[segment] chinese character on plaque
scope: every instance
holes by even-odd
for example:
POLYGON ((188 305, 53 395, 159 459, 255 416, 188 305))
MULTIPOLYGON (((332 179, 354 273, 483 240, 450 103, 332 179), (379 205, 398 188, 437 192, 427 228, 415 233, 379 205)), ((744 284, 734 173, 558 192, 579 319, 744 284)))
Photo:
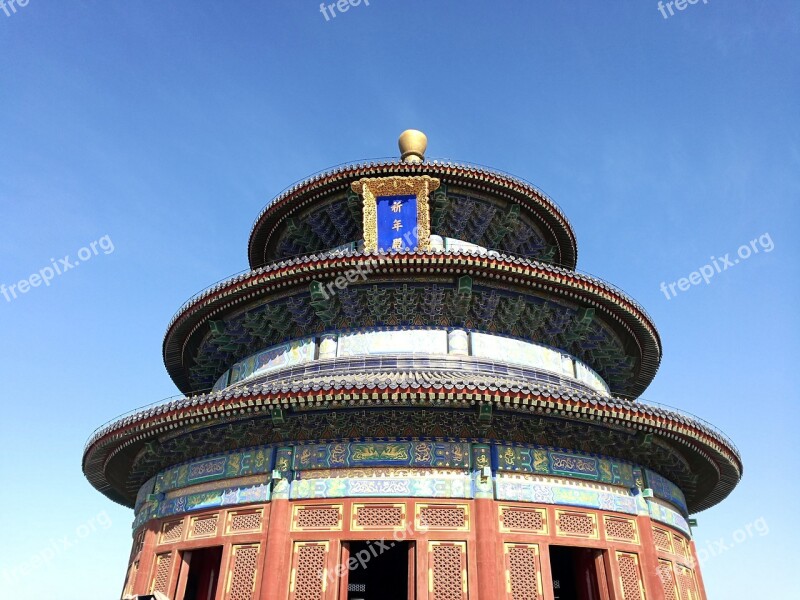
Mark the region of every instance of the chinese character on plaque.
POLYGON ((398 250, 413 249, 418 246, 417 237, 417 197, 412 195, 393 196, 380 196, 376 197, 377 222, 377 234, 378 248, 385 250, 398 250))

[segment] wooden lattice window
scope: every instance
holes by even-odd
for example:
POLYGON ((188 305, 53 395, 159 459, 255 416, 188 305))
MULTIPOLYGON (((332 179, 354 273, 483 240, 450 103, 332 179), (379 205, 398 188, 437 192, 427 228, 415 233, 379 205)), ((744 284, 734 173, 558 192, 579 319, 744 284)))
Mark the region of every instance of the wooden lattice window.
POLYGON ((295 506, 293 510, 292 529, 296 531, 330 531, 342 529, 342 505, 325 505, 323 506, 295 506))
POLYGON ((156 555, 155 567, 149 592, 153 593, 157 591, 168 595, 169 591, 172 561, 172 554, 170 553, 156 555))
POLYGON ((673 541, 674 553, 680 556, 684 557, 688 556, 687 546, 684 538, 676 534, 673 534, 673 541))
POLYGON ((351 528, 356 531, 361 530, 388 529, 401 529, 404 527, 406 514, 405 504, 380 505, 372 504, 354 504, 351 528))
POLYGON ((620 576, 620 585, 623 600, 645 600, 644 592, 637 554, 618 552, 616 553, 620 576))
POLYGON ((662 586, 664 592, 665 600, 680 600, 677 590, 672 563, 666 560, 660 559, 658 562, 658 573, 662 586))
POLYGON ((556 521, 556 534, 560 536, 572 536, 596 539, 599 537, 598 532, 597 518, 595 514, 586 513, 571 511, 556 510, 555 523, 556 521))
POLYGON ((506 575, 506 596, 508 600, 541 600, 543 596, 538 544, 523 544, 505 543, 504 548, 506 575))
POLYGON ((434 530, 457 530, 461 531, 468 530, 469 526, 469 508, 465 505, 438 505, 418 504, 416 508, 416 528, 423 530, 427 529, 434 530))
POLYGON ((525 532, 547 533, 547 520, 545 509, 512 507, 500 506, 500 530, 506 532, 518 531, 525 532))
POLYGON ((171 521, 165 522, 162 526, 160 541, 161 544, 168 543, 172 543, 182 540, 184 525, 184 519, 171 521))
POLYGON ((225 600, 254 600, 259 551, 259 544, 237 545, 232 547, 231 563, 226 590, 225 600))
POLYGON ((135 535, 133 543, 131 553, 129 560, 129 564, 136 560, 143 548, 146 530, 143 528, 135 535))
POLYGON ((227 533, 253 532, 261 530, 263 513, 261 510, 251 510, 247 511, 240 511, 229 513, 227 533))
POLYGON ((678 571, 678 582, 682 600, 699 600, 699 594, 697 590, 694 573, 691 569, 683 565, 677 565, 678 571))
POLYGON ((326 587, 326 559, 329 546, 329 542, 297 542, 294 547, 290 589, 290 600, 322 600, 326 587))
POLYGON ((653 526, 653 535, 655 546, 660 550, 671 553, 673 552, 672 543, 672 538, 669 532, 660 528, 653 526))
POLYGON ((189 538, 194 538, 211 537, 216 535, 219 516, 218 514, 213 514, 215 515, 200 517, 192 518, 189 538))
POLYGON ((139 565, 139 560, 134 560, 130 565, 128 571, 124 588, 123 589, 123 596, 132 595, 135 582, 138 573, 139 565))
POLYGON ((604 521, 606 534, 606 538, 634 543, 638 543, 639 539, 637 527, 634 520, 620 517, 613 517, 605 516, 604 521))
POLYGON ((467 573, 466 542, 429 542, 429 597, 433 600, 467 600, 467 573))

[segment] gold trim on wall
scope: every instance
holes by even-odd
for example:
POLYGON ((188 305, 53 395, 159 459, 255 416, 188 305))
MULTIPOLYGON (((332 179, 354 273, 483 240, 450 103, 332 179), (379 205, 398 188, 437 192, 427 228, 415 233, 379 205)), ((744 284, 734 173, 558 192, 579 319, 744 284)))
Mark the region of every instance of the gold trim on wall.
POLYGON ((363 197, 363 225, 364 251, 374 251, 378 250, 377 217, 377 197, 387 196, 415 195, 417 200, 417 249, 426 250, 430 248, 430 227, 429 194, 439 188, 440 180, 426 175, 405 177, 397 176, 382 178, 364 178, 351 184, 352 190, 363 197))

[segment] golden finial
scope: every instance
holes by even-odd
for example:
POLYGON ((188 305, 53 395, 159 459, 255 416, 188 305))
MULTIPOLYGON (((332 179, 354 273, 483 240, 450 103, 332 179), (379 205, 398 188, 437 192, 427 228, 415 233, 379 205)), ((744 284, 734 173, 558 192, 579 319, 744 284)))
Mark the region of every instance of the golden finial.
POLYGON ((399 148, 401 152, 401 160, 406 163, 417 164, 423 162, 426 149, 427 149, 427 136, 422 132, 414 129, 410 129, 403 132, 400 136, 398 142, 399 148))

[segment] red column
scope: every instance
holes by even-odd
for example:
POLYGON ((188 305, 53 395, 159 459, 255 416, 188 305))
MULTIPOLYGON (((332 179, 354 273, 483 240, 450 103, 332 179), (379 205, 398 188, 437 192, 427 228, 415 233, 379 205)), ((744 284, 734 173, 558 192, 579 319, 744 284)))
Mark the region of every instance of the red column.
POLYGON ((475 499, 474 504, 475 512, 477 575, 479 600, 493 600, 502 598, 505 588, 502 545, 501 547, 498 514, 496 502, 490 499, 475 499))
POLYGON ((689 543, 693 565, 693 569, 698 590, 701 600, 707 600, 707 595, 701 573, 700 564, 697 556, 695 543, 693 539, 689 539, 689 543))
POLYGON ((637 520, 642 550, 640 557, 640 566, 642 570, 643 580, 647 598, 652 598, 656 600, 665 600, 664 588, 659 573, 659 566, 657 552, 653 535, 651 517, 644 515, 638 515, 637 520))
POLYGON ((149 593, 149 586, 151 573, 155 557, 155 552, 158 536, 160 529, 160 521, 152 520, 146 524, 146 531, 140 559, 139 566, 133 590, 134 593, 141 595, 149 593))
POLYGON ((289 535, 290 521, 290 502, 286 499, 273 499, 270 504, 269 519, 264 557, 261 567, 262 571, 262 578, 260 600, 285 600, 288 596, 291 553, 291 547, 289 535))

